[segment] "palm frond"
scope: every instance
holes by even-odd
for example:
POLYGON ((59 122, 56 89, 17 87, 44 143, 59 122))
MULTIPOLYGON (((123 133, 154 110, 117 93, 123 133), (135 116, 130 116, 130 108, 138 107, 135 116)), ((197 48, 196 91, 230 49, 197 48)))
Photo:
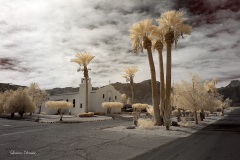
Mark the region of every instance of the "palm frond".
POLYGON ((87 52, 84 52, 76 54, 76 58, 72 59, 71 58, 71 62, 74 62, 79 64, 80 65, 87 66, 92 60, 95 56, 91 55, 91 53, 87 52))
POLYGON ((142 20, 132 25, 132 26, 129 31, 130 33, 130 38, 132 45, 132 49, 134 53, 139 53, 137 52, 143 51, 143 37, 145 36, 149 36, 154 32, 155 32, 156 27, 153 27, 151 20, 147 19, 143 20, 142 20))
POLYGON ((136 72, 140 70, 137 69, 139 68, 135 66, 129 66, 131 67, 127 67, 123 70, 124 74, 123 77, 126 78, 134 77, 136 72))
POLYGON ((187 19, 183 17, 183 14, 185 14, 181 11, 169 11, 162 14, 161 17, 156 20, 161 28, 164 35, 170 31, 170 30, 174 32, 174 40, 176 45, 178 38, 184 34, 190 34, 192 29, 189 25, 185 24, 183 24, 187 19))

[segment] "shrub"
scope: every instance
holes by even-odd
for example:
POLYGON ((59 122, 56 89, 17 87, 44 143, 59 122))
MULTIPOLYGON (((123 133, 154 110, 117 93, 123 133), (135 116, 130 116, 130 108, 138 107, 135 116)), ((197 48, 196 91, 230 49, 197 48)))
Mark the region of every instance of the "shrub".
POLYGON ((89 113, 84 112, 83 113, 79 113, 78 116, 81 117, 93 117, 94 116, 94 112, 87 112, 89 113))
POLYGON ((138 109, 142 110, 147 108, 148 106, 148 104, 147 104, 135 103, 137 104, 132 104, 132 108, 134 109, 138 109))
POLYGON ((31 99, 31 97, 27 94, 26 90, 22 88, 18 88, 16 91, 12 92, 5 102, 3 106, 4 111, 7 113, 11 113, 13 115, 14 115, 13 113, 18 112, 22 118, 23 116, 23 114, 29 112, 34 112, 35 110, 35 106, 31 99))
POLYGON ((145 119, 139 118, 138 121, 138 127, 146 129, 152 129, 154 126, 154 122, 150 119, 145 119))
POLYGON ((105 112, 94 112, 94 115, 105 115, 105 112))
POLYGON ((148 105, 147 109, 147 113, 148 113, 152 116, 154 116, 154 111, 153 106, 148 105))

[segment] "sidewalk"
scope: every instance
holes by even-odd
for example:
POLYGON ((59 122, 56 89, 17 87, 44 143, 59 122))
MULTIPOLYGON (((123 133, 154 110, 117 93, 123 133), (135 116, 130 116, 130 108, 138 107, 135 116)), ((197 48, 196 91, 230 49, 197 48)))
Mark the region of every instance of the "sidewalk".
MULTIPOLYGON (((99 116, 95 115, 94 117, 78 117, 71 115, 63 115, 63 116, 62 120, 64 121, 58 121, 60 120, 60 116, 58 115, 40 115, 40 118, 39 122, 42 123, 75 123, 90 122, 97 121, 112 120, 112 117, 103 116, 99 116)), ((35 117, 37 120, 37 115, 32 116, 35 117)))

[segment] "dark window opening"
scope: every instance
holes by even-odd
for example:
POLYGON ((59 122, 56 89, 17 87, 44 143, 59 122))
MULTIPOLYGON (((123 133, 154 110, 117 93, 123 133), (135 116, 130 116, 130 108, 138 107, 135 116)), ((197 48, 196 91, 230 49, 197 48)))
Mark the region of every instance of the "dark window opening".
POLYGON ((75 99, 73 99, 73 108, 75 108, 75 99))
POLYGON ((82 102, 80 105, 80 108, 82 108, 82 102))
POLYGON ((109 97, 109 101, 111 101, 111 97, 109 97))
POLYGON ((66 103, 67 102, 70 100, 66 99, 66 103))
POLYGON ((103 93, 103 98, 104 100, 105 96, 103 93))
POLYGON ((117 96, 115 96, 115 100, 117 100, 117 96))

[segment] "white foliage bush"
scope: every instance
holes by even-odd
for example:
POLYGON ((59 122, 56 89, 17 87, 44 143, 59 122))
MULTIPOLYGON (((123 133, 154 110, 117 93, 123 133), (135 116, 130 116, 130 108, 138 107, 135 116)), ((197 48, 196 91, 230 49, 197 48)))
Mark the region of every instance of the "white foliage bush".
POLYGON ((102 105, 103 108, 108 109, 118 108, 122 108, 123 107, 123 103, 117 102, 103 102, 102 105))
POLYGON ((8 97, 5 102, 3 106, 4 112, 9 113, 13 113, 17 112, 21 114, 29 112, 34 112, 35 110, 35 106, 31 98, 28 94, 26 90, 22 88, 19 88, 19 89, 13 92, 9 91, 10 92, 6 92, 6 96, 8 96, 8 97))
POLYGON ((78 117, 93 117, 94 116, 94 112, 89 112, 87 113, 83 112, 85 113, 80 113, 79 112, 78 117))
POLYGON ((60 109, 67 109, 72 107, 74 105, 70 102, 62 101, 47 101, 46 103, 45 101, 45 105, 47 108, 60 109))
POLYGON ((147 113, 148 113, 152 116, 154 116, 154 111, 153 106, 149 105, 148 105, 147 109, 147 113))
POLYGON ((140 110, 145 109, 148 107, 148 104, 135 103, 137 104, 133 104, 132 107, 134 109, 142 109, 140 110))
POLYGON ((139 118, 138 121, 138 127, 146 129, 152 129, 154 127, 154 123, 153 120, 149 119, 145 119, 139 118))

